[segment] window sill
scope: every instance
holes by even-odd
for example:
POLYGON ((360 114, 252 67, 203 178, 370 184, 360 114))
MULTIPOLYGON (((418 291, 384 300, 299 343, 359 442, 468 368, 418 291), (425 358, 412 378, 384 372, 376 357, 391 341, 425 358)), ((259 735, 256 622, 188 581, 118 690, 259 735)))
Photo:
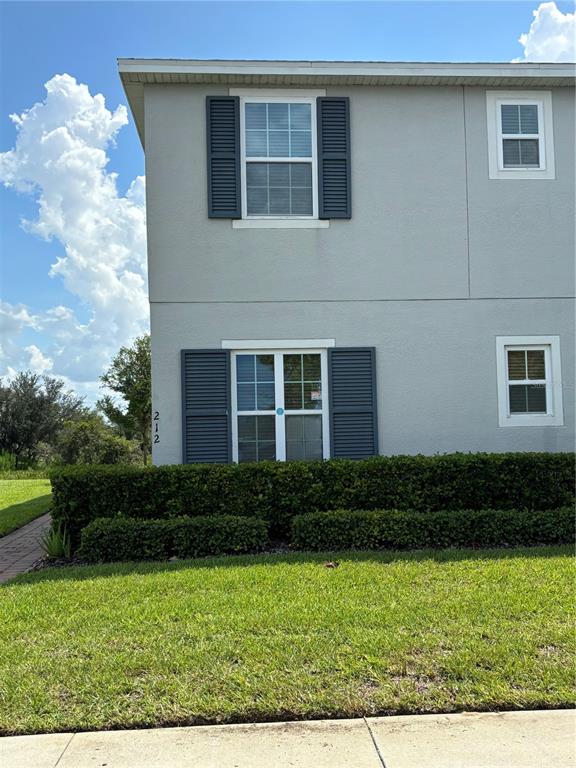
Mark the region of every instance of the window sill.
POLYGON ((507 428, 512 427, 538 427, 563 426, 563 420, 561 416, 550 415, 542 416, 527 416, 521 415, 512 417, 508 416, 500 419, 499 426, 507 428))
POLYGON ((504 171, 498 171, 490 174, 490 179, 520 179, 524 181, 531 179, 552 180, 556 178, 555 172, 546 169, 525 171, 520 169, 514 170, 508 168, 504 171))
POLYGON ((548 169, 534 169, 499 169, 490 173, 490 179, 505 179, 528 180, 555 180, 555 174, 554 170, 548 169))
POLYGON ((236 219, 232 220, 232 228, 239 229, 314 229, 329 228, 329 220, 311 219, 277 219, 271 218, 269 219, 236 219))

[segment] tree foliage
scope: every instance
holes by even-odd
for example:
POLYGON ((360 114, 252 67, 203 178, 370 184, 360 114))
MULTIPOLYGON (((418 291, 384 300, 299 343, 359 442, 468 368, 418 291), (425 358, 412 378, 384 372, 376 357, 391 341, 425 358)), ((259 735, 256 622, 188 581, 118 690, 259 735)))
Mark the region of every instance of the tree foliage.
POLYGON ((35 461, 40 443, 53 443, 58 433, 66 422, 80 417, 89 411, 83 404, 83 398, 66 389, 63 381, 47 376, 41 376, 30 371, 19 372, 11 381, 5 383, 0 379, 0 452, 6 452, 14 455, 18 465, 35 461))
POLYGON ((92 415, 82 419, 66 422, 57 437, 55 447, 58 460, 65 464, 126 464, 135 463, 138 456, 138 446, 124 437, 114 434, 111 428, 105 424, 101 416, 97 415, 92 415))
POLYGON ((150 334, 136 338, 131 347, 122 347, 112 361, 107 371, 101 378, 101 382, 121 398, 120 403, 110 395, 106 395, 97 402, 97 407, 125 438, 138 441, 144 464, 149 461, 151 438, 151 357, 150 334))

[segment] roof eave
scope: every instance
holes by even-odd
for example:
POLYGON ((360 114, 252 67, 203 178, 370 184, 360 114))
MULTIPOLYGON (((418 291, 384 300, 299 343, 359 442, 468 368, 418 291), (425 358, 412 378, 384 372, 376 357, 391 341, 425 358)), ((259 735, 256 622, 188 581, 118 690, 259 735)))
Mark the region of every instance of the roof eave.
POLYGON ((471 85, 491 87, 545 87, 574 85, 576 65, 560 63, 463 63, 373 62, 264 61, 186 60, 118 59, 120 77, 135 119, 139 136, 144 147, 144 86, 148 84, 207 84, 237 86, 310 87, 322 84, 327 86, 414 85, 471 85))

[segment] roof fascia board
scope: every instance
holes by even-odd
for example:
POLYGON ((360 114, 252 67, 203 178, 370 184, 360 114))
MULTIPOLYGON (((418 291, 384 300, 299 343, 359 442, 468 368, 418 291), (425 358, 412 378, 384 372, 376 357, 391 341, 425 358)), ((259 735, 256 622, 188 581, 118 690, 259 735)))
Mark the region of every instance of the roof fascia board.
POLYGON ((126 74, 139 74, 242 75, 261 76, 286 75, 320 76, 409 77, 476 77, 481 78, 507 77, 562 77, 573 78, 576 74, 576 65, 570 64, 536 63, 488 63, 484 64, 412 63, 315 62, 199 61, 177 60, 146 60, 118 59, 119 73, 126 74))
POLYGON ((231 86, 314 87, 321 85, 372 85, 376 86, 397 85, 462 85, 498 87, 545 87, 573 85, 576 81, 576 64, 564 63, 482 63, 398 62, 264 61, 193 60, 153 59, 125 59, 118 59, 119 73, 136 125, 141 142, 144 147, 144 86, 167 84, 214 84, 231 86))

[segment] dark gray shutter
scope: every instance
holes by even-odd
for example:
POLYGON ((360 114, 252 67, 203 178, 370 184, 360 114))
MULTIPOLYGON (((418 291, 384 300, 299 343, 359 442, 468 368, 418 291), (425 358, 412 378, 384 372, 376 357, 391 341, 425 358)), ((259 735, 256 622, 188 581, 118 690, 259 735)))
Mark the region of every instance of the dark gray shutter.
POLYGON ((229 463, 231 459, 230 400, 230 372, 229 351, 217 349, 215 350, 181 350, 183 420, 183 463, 229 463))
POLYGON ((206 102, 207 129, 208 193, 208 215, 212 218, 241 218, 240 133, 239 96, 208 96, 206 102))
POLYGON ((378 438, 375 353, 375 348, 336 348, 328 349, 331 457, 361 459, 378 454, 378 438))
POLYGON ((317 103, 318 159, 319 187, 319 219, 343 218, 347 219, 351 218, 351 172, 349 99, 345 97, 318 97, 317 103))

